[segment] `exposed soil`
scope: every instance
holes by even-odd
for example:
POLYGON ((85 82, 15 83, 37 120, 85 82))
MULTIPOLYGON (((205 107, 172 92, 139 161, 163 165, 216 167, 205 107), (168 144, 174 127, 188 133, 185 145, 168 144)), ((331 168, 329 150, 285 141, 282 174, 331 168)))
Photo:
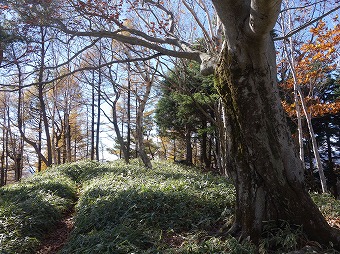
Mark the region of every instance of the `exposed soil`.
POLYGON ((163 240, 168 246, 173 248, 174 247, 178 247, 182 246, 185 241, 185 236, 181 234, 170 233, 166 233, 166 231, 163 236, 163 240))
POLYGON ((58 252, 65 244, 69 237, 70 233, 74 227, 73 217, 74 213, 74 211, 70 211, 70 212, 66 214, 62 220, 57 224, 53 230, 47 234, 43 240, 39 250, 35 253, 40 254, 54 254, 58 252))

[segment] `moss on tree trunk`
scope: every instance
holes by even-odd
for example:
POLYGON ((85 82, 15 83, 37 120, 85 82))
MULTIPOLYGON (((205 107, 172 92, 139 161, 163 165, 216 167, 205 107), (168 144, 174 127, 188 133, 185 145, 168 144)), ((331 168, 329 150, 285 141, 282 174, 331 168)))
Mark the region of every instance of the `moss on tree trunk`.
POLYGON ((235 224, 230 231, 235 234, 240 234, 244 237, 250 237, 256 244, 261 234, 263 221, 272 221, 286 220, 292 223, 303 225, 304 230, 312 239, 326 244, 330 241, 339 247, 340 241, 339 230, 334 229, 329 226, 304 188, 304 181, 302 165, 295 151, 280 102, 276 85, 275 66, 275 52, 269 39, 263 48, 249 41, 244 41, 237 45, 237 54, 225 47, 223 54, 215 73, 215 79, 216 86, 221 96, 220 113, 220 135, 222 160, 226 173, 234 180, 237 195, 235 224))

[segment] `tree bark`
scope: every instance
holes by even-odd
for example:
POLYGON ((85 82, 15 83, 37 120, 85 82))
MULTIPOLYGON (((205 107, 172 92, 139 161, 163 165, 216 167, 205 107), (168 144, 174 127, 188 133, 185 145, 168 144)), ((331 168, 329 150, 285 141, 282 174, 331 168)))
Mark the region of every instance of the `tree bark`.
POLYGON ((301 91, 300 87, 298 87, 298 91, 300 96, 300 98, 302 105, 303 111, 305 115, 309 132, 310 137, 312 144, 313 151, 316 162, 317 170, 318 168, 319 176, 323 193, 327 193, 327 185, 322 164, 318 147, 315 136, 313 127, 312 125, 311 116, 307 109, 307 107, 304 100, 304 97, 301 91))
MULTIPOLYGON (((100 134, 100 129, 101 111, 101 96, 102 71, 100 68, 98 71, 98 76, 97 95, 97 113, 96 132, 96 160, 99 161, 100 159, 99 152, 100 134)), ((102 57, 100 53, 99 60, 99 67, 101 64, 102 57)), ((101 45, 100 43, 99 51, 101 52, 101 45)), ((104 159, 103 157, 102 159, 104 159)))
MULTIPOLYGON (((38 131, 38 139, 37 143, 38 155, 41 154, 42 154, 42 119, 41 112, 39 112, 39 116, 38 131)), ((37 172, 38 171, 39 173, 42 169, 42 157, 38 156, 37 172)))
POLYGON ((45 68, 45 59, 46 49, 45 45, 46 41, 45 42, 46 36, 46 28, 44 31, 44 27, 40 27, 41 41, 41 54, 39 74, 38 79, 39 83, 38 88, 38 94, 39 104, 42 116, 42 120, 43 122, 45 135, 46 139, 47 161, 45 162, 47 167, 51 166, 52 164, 52 146, 49 127, 49 121, 47 116, 45 100, 44 99, 44 89, 43 80, 45 68))
POLYGON ((138 146, 138 153, 144 164, 146 168, 152 168, 152 165, 150 159, 147 154, 146 151, 144 143, 143 128, 144 111, 146 104, 148 98, 151 90, 151 83, 150 81, 146 81, 146 91, 142 99, 140 100, 139 105, 137 109, 136 124, 136 142, 138 146))
POLYGON ((123 149, 123 151, 125 158, 126 156, 125 161, 129 164, 131 145, 131 72, 130 63, 128 63, 128 82, 127 101, 127 134, 126 155, 123 149))
MULTIPOLYGON (((7 137, 6 133, 8 132, 8 128, 4 125, 3 127, 2 125, 2 148, 0 160, 1 165, 0 180, 0 186, 4 186, 6 184, 5 177, 5 176, 7 169, 5 169, 5 156, 7 156, 6 151, 6 141, 7 137)), ((3 122, 6 123, 7 123, 6 119, 7 113, 6 114, 7 108, 6 101, 4 97, 4 101, 2 106, 3 112, 3 122)))
MULTIPOLYGON (((226 43, 215 73, 217 88, 221 96, 220 108, 222 128, 220 128, 222 163, 228 174, 233 179, 236 189, 236 213, 235 222, 230 232, 239 234, 243 237, 249 237, 256 244, 261 234, 263 221, 277 220, 286 220, 295 224, 302 224, 305 231, 312 239, 327 244, 331 241, 339 247, 340 241, 339 231, 329 226, 303 186, 303 168, 294 148, 280 101, 276 82, 275 51, 268 29, 261 27, 263 21, 255 16, 253 21, 241 16, 251 11, 244 6, 238 11, 239 19, 234 12, 233 18, 236 23, 226 29, 226 43)), ((266 1, 253 1, 264 6, 266 1)), ((220 3, 229 1, 215 1, 220 3)), ((230 7, 233 11, 237 7, 230 7)))
MULTIPOLYGON (((144 134, 143 130, 144 118, 144 112, 151 90, 154 78, 155 73, 151 74, 149 73, 149 69, 146 64, 144 70, 137 64, 135 64, 136 69, 141 73, 141 76, 145 83, 145 90, 143 95, 139 96, 138 95, 136 86, 136 102, 138 102, 136 106, 136 147, 140 157, 146 167, 151 169, 152 167, 151 161, 146 152, 146 148, 144 142, 144 134)), ((128 57, 131 59, 130 53, 127 53, 128 57)), ((130 71, 130 66, 128 66, 128 67, 130 71)))
POLYGON ((92 92, 91 97, 92 95, 91 110, 91 145, 90 159, 93 160, 94 160, 95 156, 95 136, 94 138, 95 130, 95 90, 94 85, 95 80, 94 71, 92 73, 92 92))
MULTIPOLYGON (((206 131, 204 131, 201 138, 201 146, 200 157, 201 162, 205 167, 206 169, 210 169, 210 160, 207 155, 208 153, 210 157, 211 152, 210 149, 208 151, 208 136, 206 131)), ((203 120, 202 123, 202 128, 205 129, 207 128, 207 122, 203 120)))
POLYGON ((192 149, 191 134, 190 126, 188 125, 186 125, 185 139, 186 151, 186 160, 185 158, 186 165, 192 165, 193 163, 193 153, 192 149))
MULTIPOLYGON (((127 144, 125 144, 125 143, 118 125, 118 121, 117 112, 116 106, 119 99, 119 95, 120 94, 116 93, 116 97, 114 101, 112 103, 112 117, 111 121, 113 125, 116 135, 118 141, 120 146, 120 149, 123 154, 124 159, 127 164, 129 164, 130 156, 129 151, 128 153, 130 139, 128 134, 127 144)), ((128 107, 130 106, 128 103, 128 107)))
POLYGON ((0 45, 0 66, 3 60, 3 52, 2 45, 0 45))
POLYGON ((101 70, 99 70, 99 75, 97 97, 97 114, 96 131, 96 142, 95 140, 96 148, 96 153, 95 157, 98 162, 100 158, 99 155, 99 151, 100 133, 100 124, 101 106, 101 70))
POLYGON ((51 130, 51 135, 52 153, 52 160, 54 165, 56 165, 58 164, 57 159, 57 152, 56 137, 56 122, 55 120, 57 107, 56 102, 57 95, 56 97, 56 90, 54 86, 52 89, 53 99, 52 106, 51 125, 52 129, 51 130))

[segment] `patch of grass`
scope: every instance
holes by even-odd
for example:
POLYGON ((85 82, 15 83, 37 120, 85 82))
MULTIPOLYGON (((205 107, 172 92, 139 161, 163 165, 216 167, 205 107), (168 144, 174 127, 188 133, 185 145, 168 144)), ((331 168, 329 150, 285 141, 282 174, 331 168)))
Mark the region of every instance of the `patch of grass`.
POLYGON ((261 241, 260 246, 261 253, 267 253, 268 250, 271 250, 271 253, 282 253, 299 250, 301 248, 308 242, 307 237, 303 232, 302 227, 297 225, 291 225, 287 221, 273 222, 269 221, 269 222, 264 223, 264 228, 261 241))
MULTIPOLYGON (((232 213, 235 196, 234 189, 228 181, 223 178, 208 174, 204 174, 188 168, 173 164, 159 162, 154 164, 154 169, 148 170, 135 163, 128 165, 118 163, 104 164, 99 167, 101 173, 95 178, 84 177, 83 187, 77 207, 77 213, 75 221, 75 229, 69 243, 63 249, 62 253, 153 253, 207 253, 208 248, 218 250, 222 245, 217 243, 223 240, 213 237, 219 228, 232 213), (171 245, 173 239, 181 242, 171 245)), ((228 245, 228 254, 232 248, 230 244, 224 241, 224 245, 228 245)))
POLYGON ((336 200, 332 195, 328 194, 324 194, 312 193, 311 196, 313 200, 319 208, 322 213, 326 219, 336 218, 340 218, 340 200, 336 200))
POLYGON ((83 181, 84 181, 84 178, 91 178, 93 173, 93 175, 97 175, 100 173, 97 169, 100 165, 100 163, 96 161, 83 160, 85 161, 81 161, 70 163, 68 163, 56 166, 55 169, 56 170, 60 171, 71 179, 79 184, 83 181))
POLYGON ((0 189, 0 253, 34 253, 42 238, 60 219, 63 213, 70 209, 74 203, 76 198, 77 188, 75 184, 71 179, 60 172, 54 170, 50 170, 43 173, 38 174, 25 180, 20 183, 4 187, 0 189))
MULTIPOLYGON (((192 168, 166 162, 155 162, 152 170, 146 169, 137 160, 128 165, 121 161, 103 164, 91 161, 85 161, 63 165, 53 168, 17 184, 0 189, 0 253, 34 253, 43 235, 47 233, 70 207, 74 204, 77 193, 77 186, 81 188, 80 195, 76 208, 75 228, 69 241, 60 253, 160 253, 164 254, 181 253, 195 254, 212 253, 233 253, 238 254, 247 253, 282 253, 299 250, 308 242, 301 227, 291 225, 283 221, 281 225, 266 223, 261 242, 258 248, 246 240, 240 243, 238 239, 222 234, 232 219, 235 199, 235 188, 224 178, 208 173, 204 173, 192 168)), ((313 194, 313 199, 327 218, 340 217, 340 202, 335 200, 331 196, 313 194)))

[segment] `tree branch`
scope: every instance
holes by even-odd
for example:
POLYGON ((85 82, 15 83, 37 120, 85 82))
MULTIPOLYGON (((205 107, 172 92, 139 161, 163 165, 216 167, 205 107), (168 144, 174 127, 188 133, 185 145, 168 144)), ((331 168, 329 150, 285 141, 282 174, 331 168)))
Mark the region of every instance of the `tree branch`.
POLYGON ((98 38, 96 39, 91 43, 82 49, 78 51, 70 58, 65 62, 52 67, 45 67, 46 70, 51 69, 56 69, 61 67, 67 64, 68 64, 79 55, 96 44, 100 39, 101 38, 98 38))
POLYGON ((278 37, 274 38, 274 41, 283 40, 287 39, 292 36, 304 29, 316 22, 320 20, 334 12, 340 9, 340 5, 322 15, 294 29, 287 34, 281 37, 278 37))
POLYGON ((191 14, 197 23, 198 25, 201 29, 203 33, 205 38, 208 42, 208 46, 210 49, 210 51, 214 51, 211 48, 213 44, 211 40, 211 38, 208 33, 204 26, 199 19, 196 12, 190 7, 186 1, 187 0, 182 0, 182 2, 187 9, 191 14))
MULTIPOLYGON (((96 70, 113 64, 124 63, 131 62, 146 61, 158 57, 162 55, 161 53, 159 53, 146 57, 136 58, 132 59, 128 59, 116 60, 105 63, 100 65, 92 66, 88 66, 81 68, 75 70, 64 74, 53 79, 47 81, 37 82, 26 85, 22 85, 21 88, 32 87, 30 86, 52 83, 59 80, 82 71, 92 70, 96 70)), ((17 91, 19 89, 17 85, 10 85, 0 84, 0 86, 7 87, 10 89, 0 89, 0 91, 11 92, 17 91)))
POLYGON ((272 30, 275 25, 277 18, 279 14, 282 0, 251 0, 250 8, 249 27, 255 36, 262 36, 268 34, 272 30))
POLYGON ((184 58, 193 60, 201 62, 200 57, 201 52, 192 50, 193 51, 181 51, 171 50, 161 46, 158 44, 166 44, 178 47, 183 49, 182 45, 186 44, 178 40, 169 38, 163 39, 158 38, 150 36, 140 31, 133 29, 128 29, 118 30, 114 32, 106 31, 86 31, 80 32, 68 29, 61 21, 55 20, 56 28, 57 28, 68 34, 81 37, 92 37, 109 38, 114 39, 120 42, 132 45, 136 45, 148 48, 157 51, 162 54, 174 57, 184 58), (125 31, 138 36, 140 37, 127 36, 121 33, 125 31))

